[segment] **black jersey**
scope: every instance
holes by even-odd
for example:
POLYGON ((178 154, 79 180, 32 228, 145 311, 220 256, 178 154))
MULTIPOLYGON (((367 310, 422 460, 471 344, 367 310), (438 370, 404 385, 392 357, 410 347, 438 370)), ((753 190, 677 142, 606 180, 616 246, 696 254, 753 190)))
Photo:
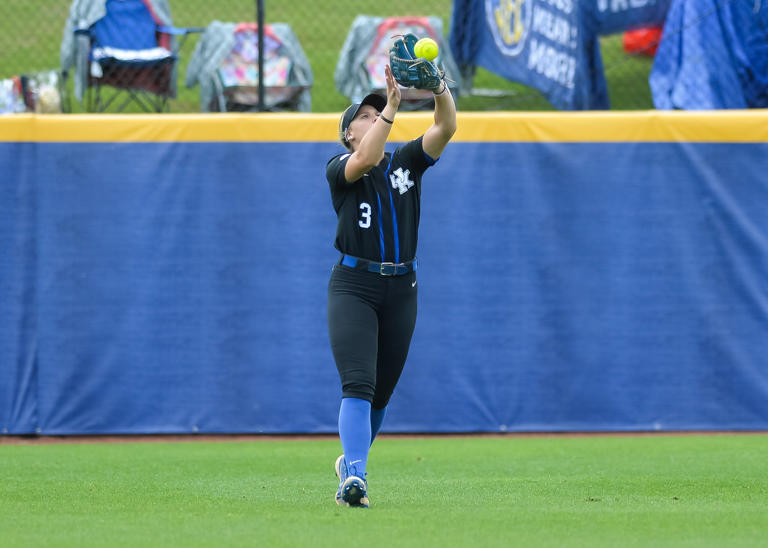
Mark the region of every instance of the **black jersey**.
POLYGON ((401 263, 414 259, 416 254, 420 213, 421 177, 425 170, 436 162, 423 151, 422 136, 395 149, 393 153, 385 153, 383 160, 361 178, 353 182, 347 182, 344 175, 346 163, 351 154, 346 153, 335 156, 328 161, 326 173, 330 188, 333 205, 338 217, 337 231, 334 245, 342 253, 373 261, 401 263))

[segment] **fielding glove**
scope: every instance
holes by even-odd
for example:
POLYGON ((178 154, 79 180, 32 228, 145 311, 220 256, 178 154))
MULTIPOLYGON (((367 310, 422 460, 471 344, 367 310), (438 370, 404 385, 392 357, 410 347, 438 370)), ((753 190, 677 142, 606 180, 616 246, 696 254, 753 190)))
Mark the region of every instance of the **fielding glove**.
POLYGON ((416 58, 413 47, 418 40, 413 34, 407 34, 397 39, 390 50, 390 66, 395 80, 402 86, 428 90, 438 93, 443 85, 444 71, 438 69, 434 63, 423 58, 416 58))

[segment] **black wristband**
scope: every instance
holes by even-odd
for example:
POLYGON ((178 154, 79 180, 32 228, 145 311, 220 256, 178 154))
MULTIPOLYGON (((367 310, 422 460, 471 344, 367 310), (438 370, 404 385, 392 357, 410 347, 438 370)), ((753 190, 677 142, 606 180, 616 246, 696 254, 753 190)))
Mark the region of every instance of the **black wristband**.
POLYGON ((382 114, 379 115, 379 119, 380 119, 387 123, 391 125, 393 124, 393 120, 390 120, 387 118, 382 114))
POLYGON ((443 83, 443 90, 438 93, 433 92, 434 95, 437 96, 443 95, 447 90, 447 85, 445 82, 441 82, 443 83))

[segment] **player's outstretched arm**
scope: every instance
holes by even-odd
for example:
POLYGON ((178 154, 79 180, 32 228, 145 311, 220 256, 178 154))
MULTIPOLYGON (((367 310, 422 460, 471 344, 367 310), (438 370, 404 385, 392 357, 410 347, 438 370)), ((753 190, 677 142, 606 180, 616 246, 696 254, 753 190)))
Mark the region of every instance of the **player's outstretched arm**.
MULTIPOLYGON (((385 145, 391 129, 392 125, 381 119, 378 119, 360 141, 356 149, 347 162, 345 169, 345 177, 349 182, 356 181, 380 162, 384 154, 385 145)), ((389 120, 393 121, 398 110, 401 98, 400 90, 393 76, 388 64, 385 69, 387 87, 387 103, 380 115, 389 120)))
POLYGON ((434 123, 425 133, 423 138, 422 145, 425 153, 434 159, 439 158, 447 144, 456 131, 457 127, 455 104, 447 84, 443 81, 443 90, 435 93, 435 104, 434 123))

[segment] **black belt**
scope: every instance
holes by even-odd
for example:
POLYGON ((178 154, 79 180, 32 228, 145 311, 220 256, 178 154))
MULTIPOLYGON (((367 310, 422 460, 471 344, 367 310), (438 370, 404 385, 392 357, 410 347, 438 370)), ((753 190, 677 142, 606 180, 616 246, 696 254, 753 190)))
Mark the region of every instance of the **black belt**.
POLYGON ((417 263, 416 259, 402 263, 383 262, 381 263, 367 260, 344 254, 341 258, 339 263, 360 270, 364 270, 370 272, 377 273, 384 276, 397 276, 406 274, 417 270, 417 263))

